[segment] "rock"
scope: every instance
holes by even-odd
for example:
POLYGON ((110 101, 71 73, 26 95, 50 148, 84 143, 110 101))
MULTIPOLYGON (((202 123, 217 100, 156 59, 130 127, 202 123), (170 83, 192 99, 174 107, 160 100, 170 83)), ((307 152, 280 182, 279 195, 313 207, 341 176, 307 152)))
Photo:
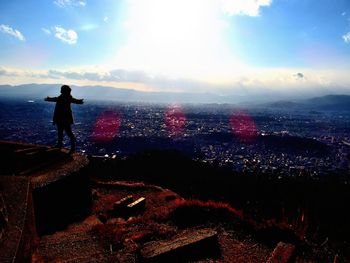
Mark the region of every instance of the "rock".
POLYGON ((100 212, 97 214, 97 217, 104 225, 107 221, 107 217, 104 213, 100 212))
POLYGON ((92 215, 88 217, 84 220, 84 224, 91 226, 102 225, 102 223, 100 219, 95 215, 92 215))
POLYGON ((148 262, 186 262, 189 260, 204 258, 209 258, 217 257, 219 253, 219 247, 217 237, 217 232, 212 229, 205 228, 203 229, 187 231, 167 240, 146 243, 141 250, 141 256, 143 261, 148 262))
POLYGON ((287 244, 282 242, 279 242, 272 253, 270 257, 267 261, 267 263, 285 263, 289 262, 294 253, 295 249, 295 246, 291 244, 287 244))
POLYGON ((92 198, 93 200, 97 200, 99 198, 99 194, 97 190, 93 189, 92 192, 92 198))
POLYGON ((121 199, 113 204, 113 212, 117 214, 121 214, 125 213, 128 205, 133 202, 133 196, 131 195, 129 195, 121 199))
POLYGON ((126 222, 123 218, 111 218, 107 220, 107 224, 114 224, 112 225, 122 224, 126 222))

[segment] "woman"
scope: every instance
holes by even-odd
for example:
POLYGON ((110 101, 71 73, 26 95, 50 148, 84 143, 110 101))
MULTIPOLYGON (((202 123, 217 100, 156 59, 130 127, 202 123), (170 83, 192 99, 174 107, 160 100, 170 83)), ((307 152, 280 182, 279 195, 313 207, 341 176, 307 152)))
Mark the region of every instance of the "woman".
POLYGON ((53 119, 53 125, 57 125, 58 135, 58 141, 56 147, 62 148, 63 142, 63 132, 65 131, 70 139, 71 145, 70 154, 75 152, 76 148, 76 139, 71 129, 71 125, 73 124, 73 116, 71 108, 71 103, 80 104, 84 104, 83 99, 76 99, 71 96, 71 88, 67 85, 63 85, 61 88, 61 95, 57 97, 46 97, 44 101, 56 102, 53 119))

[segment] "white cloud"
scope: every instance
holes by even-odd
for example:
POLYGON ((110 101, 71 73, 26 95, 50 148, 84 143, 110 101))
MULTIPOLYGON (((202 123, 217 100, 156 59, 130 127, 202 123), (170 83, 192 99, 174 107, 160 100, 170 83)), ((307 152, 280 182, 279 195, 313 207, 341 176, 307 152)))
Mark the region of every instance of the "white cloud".
POLYGON ((51 31, 49 29, 45 28, 41 28, 41 29, 45 34, 50 35, 51 33, 51 31))
POLYGON ((320 70, 315 70, 298 68, 281 69, 283 68, 267 69, 253 69, 249 72, 240 74, 226 84, 214 84, 182 78, 171 78, 159 75, 150 75, 144 72, 138 71, 131 71, 123 69, 111 69, 96 67, 89 67, 73 68, 62 70, 50 69, 52 70, 39 70, 5 67, 0 65, 0 84, 8 84, 45 83, 69 83, 73 85, 101 85, 151 91, 208 92, 220 95, 230 95, 245 91, 251 94, 259 94, 265 91, 273 91, 277 94, 297 94, 301 91, 313 91, 319 94, 326 89, 329 94, 328 88, 332 87, 333 92, 349 93, 350 78, 347 69, 341 70, 328 69, 320 70))
POLYGON ((260 8, 265 6, 269 6, 272 4, 272 0, 221 0, 222 8, 223 12, 229 15, 241 15, 254 16, 259 16, 260 12, 260 8))
POLYGON ((24 71, 22 70, 0 66, 0 76, 12 76, 10 77, 19 76, 23 76, 21 77, 25 76, 24 71))
POLYGON ((300 72, 292 75, 297 79, 301 79, 305 78, 304 74, 300 72))
POLYGON ((22 41, 25 41, 25 39, 22 33, 19 31, 15 29, 14 29, 8 25, 2 24, 0 26, 0 32, 2 32, 10 35, 22 41))
POLYGON ((344 16, 348 13, 344 12, 340 15, 344 16))
POLYGON ((82 7, 86 6, 86 1, 84 0, 55 0, 53 3, 59 7, 64 8, 62 7, 71 6, 82 6, 82 7))
POLYGON ((103 18, 104 23, 105 22, 107 22, 109 18, 106 16, 103 18))
POLYGON ((346 43, 350 44, 350 32, 347 32, 346 34, 342 36, 343 39, 345 43, 346 43))
POLYGON ((97 85, 102 84, 117 87, 123 87, 128 82, 130 88, 147 87, 151 90, 158 91, 171 91, 194 92, 198 91, 213 92, 213 91, 224 94, 230 91, 240 90, 243 88, 251 91, 264 90, 289 91, 296 91, 299 89, 306 89, 337 86, 340 87, 346 87, 349 93, 350 78, 347 70, 338 70, 330 69, 318 70, 289 68, 289 69, 278 68, 270 69, 262 69, 258 68, 252 69, 248 72, 241 73, 230 80, 230 82, 225 84, 218 84, 182 78, 173 78, 160 75, 150 75, 141 71, 132 71, 124 69, 109 69, 96 67, 74 68, 63 70, 39 70, 11 68, 0 66, 0 83, 9 84, 13 84, 16 80, 26 83, 32 82, 36 80, 42 82, 55 82, 59 79, 74 83, 84 82, 84 85, 97 85), (8 83, 1 81, 8 76, 8 83), (14 76, 18 78, 9 78, 14 76))
POLYGON ((66 43, 71 44, 76 44, 77 42, 78 37, 77 33, 73 30, 71 29, 67 30, 59 26, 55 26, 54 29, 55 33, 55 37, 66 43))

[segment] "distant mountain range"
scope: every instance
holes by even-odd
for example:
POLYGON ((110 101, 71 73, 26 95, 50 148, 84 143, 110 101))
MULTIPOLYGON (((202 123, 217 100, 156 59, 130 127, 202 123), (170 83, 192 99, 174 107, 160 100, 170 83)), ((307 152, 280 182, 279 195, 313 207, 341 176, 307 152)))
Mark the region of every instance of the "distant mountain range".
MULTIPOLYGON (((72 86, 72 95, 77 98, 83 98, 86 100, 107 100, 111 101, 134 102, 166 103, 231 103, 232 98, 209 93, 187 93, 165 92, 146 92, 134 90, 101 86, 72 86)), ((18 98, 30 100, 36 100, 45 98, 47 96, 59 96, 60 86, 59 84, 26 84, 24 85, 15 86, 5 85, 0 85, 0 97, 14 98, 18 98)))
POLYGON ((270 103, 261 104, 260 106, 270 108, 282 109, 291 110, 318 110, 341 111, 350 111, 350 95, 327 95, 325 96, 317 97, 303 100, 295 101, 278 101, 270 103))
MULTIPOLYGON (((319 97, 315 97, 307 99, 285 100, 278 100, 278 97, 270 96, 270 100, 265 99, 265 103, 262 103, 262 94, 255 96, 252 95, 248 96, 230 95, 232 96, 222 96, 211 93, 187 93, 165 92, 144 92, 131 89, 127 89, 99 86, 72 86, 73 90, 72 93, 75 98, 83 98, 87 101, 97 100, 102 101, 136 102, 157 103, 226 103, 230 104, 243 105, 247 107, 259 107, 290 110, 335 110, 350 111, 350 95, 328 95, 319 97)), ((11 99, 38 100, 42 100, 47 96, 59 96, 60 84, 26 84, 17 86, 5 85, 0 85, 0 97, 11 99)))

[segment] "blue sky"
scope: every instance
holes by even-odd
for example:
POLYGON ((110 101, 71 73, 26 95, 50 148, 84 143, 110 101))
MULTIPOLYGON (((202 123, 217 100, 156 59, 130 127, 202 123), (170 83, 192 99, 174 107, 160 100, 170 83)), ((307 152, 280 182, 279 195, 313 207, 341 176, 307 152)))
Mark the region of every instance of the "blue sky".
POLYGON ((350 68, 350 0, 344 0, 172 0, 13 0, 0 2, 0 84, 43 83, 64 83, 80 85, 100 85, 148 90, 171 91, 202 91, 226 94, 243 87, 252 90, 265 89, 282 90, 320 89, 332 87, 336 90, 347 91, 350 86, 350 78, 348 72, 350 68))

